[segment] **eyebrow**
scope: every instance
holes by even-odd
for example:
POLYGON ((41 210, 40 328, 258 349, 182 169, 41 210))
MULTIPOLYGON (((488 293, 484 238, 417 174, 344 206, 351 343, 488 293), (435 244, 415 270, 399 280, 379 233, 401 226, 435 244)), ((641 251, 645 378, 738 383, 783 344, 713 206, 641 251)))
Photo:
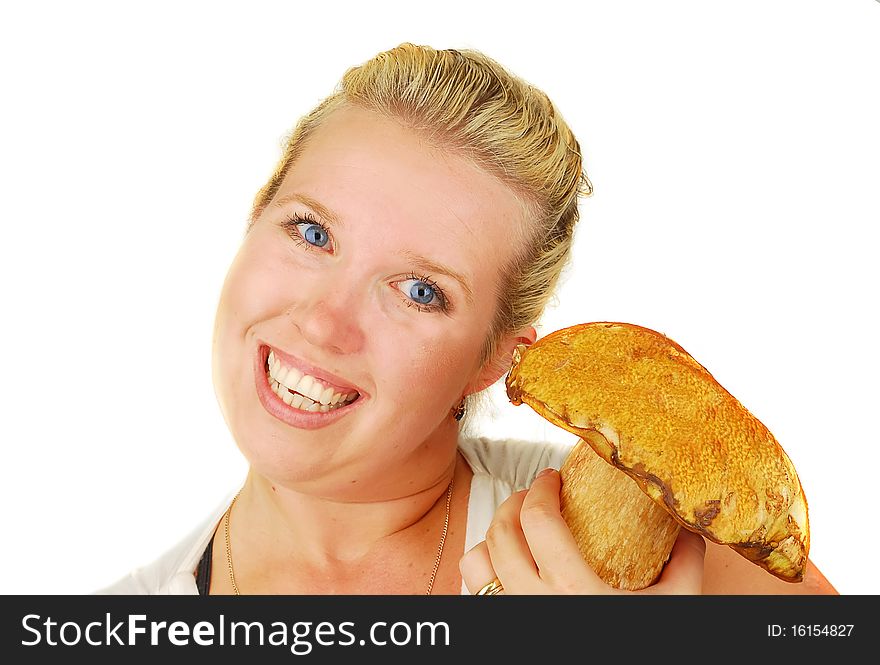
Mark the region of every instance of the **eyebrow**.
POLYGON ((407 250, 400 253, 406 260, 410 262, 418 269, 427 272, 443 274, 453 279, 459 283, 468 301, 472 306, 474 302, 473 293, 467 279, 457 272, 448 267, 433 261, 427 258, 407 250))
MULTIPOLYGON (((404 250, 401 255, 415 267, 422 271, 442 274, 457 281, 465 295, 468 302, 473 305, 474 301, 473 292, 468 281, 463 275, 448 267, 408 250, 404 250)), ((344 223, 333 211, 314 199, 304 194, 298 193, 292 193, 278 199, 273 205, 277 207, 282 207, 291 202, 296 201, 311 208, 332 225, 344 228, 344 223)))
POLYGON ((342 228, 344 228, 344 224, 340 218, 332 211, 316 200, 304 194, 298 193, 293 193, 280 198, 272 205, 276 207, 282 207, 291 202, 296 201, 305 205, 316 211, 320 216, 328 221, 332 225, 342 228))

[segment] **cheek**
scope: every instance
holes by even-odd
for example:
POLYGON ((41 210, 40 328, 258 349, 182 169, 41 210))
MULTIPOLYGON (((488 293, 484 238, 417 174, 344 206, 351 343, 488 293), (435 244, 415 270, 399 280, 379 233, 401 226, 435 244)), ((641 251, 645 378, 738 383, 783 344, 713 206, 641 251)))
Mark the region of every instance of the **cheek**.
POLYGON ((280 281, 269 267, 277 263, 271 259, 267 249, 252 245, 244 245, 236 257, 224 281, 218 306, 217 326, 219 330, 233 333, 235 329, 245 327, 260 319, 278 298, 276 292, 280 281))
POLYGON ((382 364, 387 368, 397 368, 393 380, 394 387, 388 393, 396 399, 404 399, 408 397, 421 397, 418 401, 430 409, 436 409, 438 404, 446 408, 446 403, 453 404, 468 381, 474 365, 478 361, 479 343, 473 339, 452 339, 447 335, 435 339, 425 340, 407 345, 391 344, 385 348, 390 357, 382 364))
POLYGON ((243 352, 245 346, 253 340, 246 339, 255 323, 267 317, 267 312, 273 311, 273 303, 280 301, 276 292, 278 280, 272 278, 271 272, 267 267, 273 262, 263 260, 264 255, 256 247, 245 245, 237 254, 225 278, 219 299, 215 318, 213 336, 213 366, 215 389, 224 393, 240 380, 242 372, 250 372, 251 355, 243 352))
POLYGON ((477 307, 452 322, 445 318, 433 331, 425 331, 424 335, 407 345, 398 343, 387 345, 387 352, 393 355, 385 366, 400 366, 402 372, 401 383, 410 386, 420 394, 436 397, 452 404, 461 396, 461 392, 480 370, 481 354, 491 321, 489 315, 491 309, 488 303, 478 302, 477 307))

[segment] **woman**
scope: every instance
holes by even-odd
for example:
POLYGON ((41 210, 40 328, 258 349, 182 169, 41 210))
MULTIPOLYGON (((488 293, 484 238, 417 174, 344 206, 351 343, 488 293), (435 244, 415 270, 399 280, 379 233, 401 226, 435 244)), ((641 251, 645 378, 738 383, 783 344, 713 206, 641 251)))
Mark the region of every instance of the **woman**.
MULTIPOLYGON (((465 437, 460 431, 480 392, 506 374, 514 346, 536 341, 534 328, 569 256, 580 195, 590 194, 577 140, 546 96, 478 52, 433 49, 404 44, 346 72, 339 89, 297 124, 274 175, 257 195, 244 241, 226 278, 217 311, 214 339, 214 384, 224 418, 251 467, 241 491, 177 548, 104 591, 125 593, 298 594, 613 593, 584 563, 558 511, 559 467, 568 449, 563 446, 465 437)), ((705 545, 699 536, 683 531, 660 581, 644 593, 701 593, 705 545)), ((724 592, 726 580, 764 582, 765 571, 727 559, 712 567, 706 561, 706 585, 724 592)))

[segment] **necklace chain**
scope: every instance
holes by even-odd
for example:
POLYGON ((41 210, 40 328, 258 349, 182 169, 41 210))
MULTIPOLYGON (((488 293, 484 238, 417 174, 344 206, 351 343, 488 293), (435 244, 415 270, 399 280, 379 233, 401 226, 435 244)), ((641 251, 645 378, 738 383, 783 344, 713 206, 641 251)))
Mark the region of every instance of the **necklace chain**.
POLYGON ((441 560, 449 523, 451 499, 453 490, 454 477, 450 482, 446 495, 445 517, 444 524, 439 544, 436 558, 425 595, 431 595, 436 576, 438 571, 441 560))
POLYGON ((225 541, 227 564, 228 572, 231 583, 233 589, 234 595, 240 595, 240 592, 235 581, 230 542, 230 534, 229 523, 231 510, 242 490, 240 490, 233 499, 224 515, 224 525, 225 541))
MULTIPOLYGON (((454 479, 450 481, 446 494, 445 515, 443 528, 435 561, 425 595, 431 595, 441 560, 449 524, 451 501, 453 491, 454 479)), ((224 515, 224 528, 226 555, 228 572, 234 595, 241 595, 235 580, 230 541, 230 533, 229 524, 231 511, 242 490, 239 491, 232 500, 229 507, 224 515)))

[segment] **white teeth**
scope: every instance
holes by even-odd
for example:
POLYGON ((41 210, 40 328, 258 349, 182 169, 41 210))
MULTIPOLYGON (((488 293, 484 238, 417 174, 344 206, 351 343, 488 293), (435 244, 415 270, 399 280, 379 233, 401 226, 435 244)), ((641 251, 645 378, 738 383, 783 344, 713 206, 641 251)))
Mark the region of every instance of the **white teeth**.
POLYGON ((314 379, 309 375, 304 375, 300 380, 296 386, 292 388, 292 389, 301 394, 306 396, 310 396, 310 391, 314 383, 314 379))
POLYGON ((270 351, 267 361, 270 384, 273 390, 281 399, 295 408, 311 411, 328 411, 333 407, 338 408, 354 400, 358 395, 357 391, 336 393, 334 389, 309 375, 304 375, 298 369, 284 366, 279 359, 275 356, 274 351, 270 351), (293 391, 300 394, 294 396, 293 391))
POLYGON ((298 369, 294 368, 290 368, 287 375, 285 381, 282 381, 286 387, 296 389, 297 384, 299 383, 302 377, 302 373, 298 369))
POLYGON ((344 396, 340 394, 333 394, 332 404, 323 404, 315 401, 298 393, 291 393, 287 388, 276 381, 270 378, 270 387, 285 403, 293 408, 309 412, 327 412, 335 408, 339 408, 348 403, 344 396), (335 407, 333 405, 340 405, 335 407))
POLYGON ((324 386, 318 382, 314 382, 306 394, 311 398, 314 402, 319 403, 324 392, 324 386))

